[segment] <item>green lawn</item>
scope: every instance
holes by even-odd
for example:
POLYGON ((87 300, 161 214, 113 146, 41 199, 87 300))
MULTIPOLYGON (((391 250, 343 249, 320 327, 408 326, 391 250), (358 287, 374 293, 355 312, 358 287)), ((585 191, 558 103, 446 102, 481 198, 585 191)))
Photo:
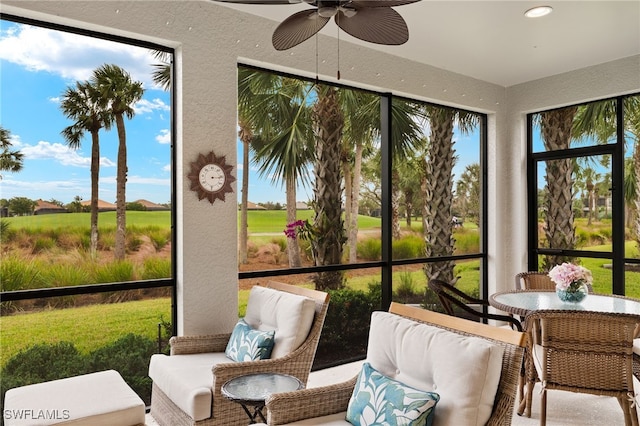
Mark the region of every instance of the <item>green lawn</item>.
MULTIPOLYGON (((65 213, 63 214, 53 214, 4 218, 2 220, 7 222, 13 230, 22 228, 30 230, 60 228, 90 227, 90 213, 65 213)), ((287 225, 286 210, 273 210, 255 211, 248 211, 248 218, 249 234, 255 234, 266 233, 281 234, 287 225)), ((131 227, 135 226, 139 227, 156 226, 169 228, 171 224, 171 211, 127 211, 127 226, 131 227)), ((364 230, 369 229, 379 228, 381 223, 380 218, 359 215, 358 220, 359 228, 364 230)), ((114 228, 116 223, 115 212, 104 212, 99 214, 99 228, 114 228)), ((313 221, 313 210, 298 210, 297 215, 298 219, 313 221)), ((238 212, 238 227, 240 223, 240 212, 238 212)))
POLYGON ((95 349, 107 345, 129 333, 142 335, 153 340, 157 339, 157 326, 161 319, 171 321, 171 302, 169 298, 158 298, 146 300, 109 304, 102 304, 66 309, 55 309, 32 313, 19 314, 0 317, 0 366, 19 351, 38 343, 51 343, 66 341, 73 343, 79 351, 86 354, 95 349))

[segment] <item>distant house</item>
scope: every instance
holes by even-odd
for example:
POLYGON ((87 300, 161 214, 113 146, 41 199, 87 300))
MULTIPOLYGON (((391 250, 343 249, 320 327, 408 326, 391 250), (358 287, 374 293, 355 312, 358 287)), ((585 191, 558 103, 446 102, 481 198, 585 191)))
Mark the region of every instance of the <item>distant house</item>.
MULTIPOLYGON (((116 205, 99 199, 98 202, 98 211, 100 212, 111 211, 115 211, 117 206, 116 205)), ((85 207, 90 207, 91 202, 90 200, 86 200, 81 202, 81 205, 85 207)))
POLYGON ((266 208, 257 204, 248 201, 247 204, 247 210, 266 210, 266 208))
POLYGON ((147 200, 141 199, 137 200, 133 202, 136 203, 143 205, 146 209, 148 211, 165 211, 170 210, 170 208, 162 205, 151 202, 147 200))
POLYGON ((34 209, 34 215, 52 214, 59 213, 68 213, 69 211, 63 207, 57 205, 40 199, 36 201, 36 206, 34 209))
POLYGON ((310 209, 309 205, 303 202, 296 202, 296 210, 308 210, 310 209))

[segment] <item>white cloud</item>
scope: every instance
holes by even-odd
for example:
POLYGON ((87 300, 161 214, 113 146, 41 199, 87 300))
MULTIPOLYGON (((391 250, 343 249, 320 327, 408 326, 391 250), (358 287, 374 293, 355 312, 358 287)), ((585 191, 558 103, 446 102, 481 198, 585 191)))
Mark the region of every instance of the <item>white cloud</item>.
MULTIPOLYGON (((87 168, 90 167, 91 158, 82 156, 76 151, 61 143, 52 143, 44 141, 39 141, 37 145, 21 145, 20 150, 27 159, 54 160, 62 165, 87 168)), ((105 157, 101 157, 100 161, 100 165, 106 167, 114 167, 115 163, 105 157)))
POLYGON ((164 111, 169 111, 170 107, 159 98, 156 98, 151 101, 143 99, 134 104, 133 108, 136 114, 150 113, 157 110, 164 111))
POLYGON ((170 172, 171 170, 171 166, 172 165, 168 164, 163 167, 162 166, 162 171, 165 172, 170 172))
POLYGON ((170 144, 171 140, 171 135, 169 130, 167 129, 162 129, 159 135, 156 135, 155 140, 160 144, 170 144))
POLYGON ((116 64, 128 71, 134 81, 141 81, 145 87, 156 87, 152 80, 152 64, 158 63, 149 49, 137 47, 125 44, 38 27, 19 24, 14 24, 0 34, 0 58, 19 65, 33 72, 47 72, 59 75, 70 81, 81 81, 86 80, 90 77, 93 70, 103 64, 110 63, 116 64))

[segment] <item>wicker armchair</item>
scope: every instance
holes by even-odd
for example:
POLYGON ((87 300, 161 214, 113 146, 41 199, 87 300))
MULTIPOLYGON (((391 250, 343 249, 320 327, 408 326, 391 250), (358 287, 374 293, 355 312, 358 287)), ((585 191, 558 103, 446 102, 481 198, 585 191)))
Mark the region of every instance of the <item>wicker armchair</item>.
MULTIPOLYGON (((407 319, 461 335, 478 337, 503 347, 502 362, 497 390, 487 425, 510 425, 516 396, 519 373, 522 362, 526 337, 524 333, 479 323, 397 303, 392 303, 389 312, 407 319)), ((346 424, 345 415, 357 378, 353 377, 341 383, 291 392, 270 395, 266 402, 268 425, 333 424, 346 424)), ((479 365, 460 365, 460 371, 477 369, 479 365)), ((454 410, 460 401, 454 397, 449 402, 454 410)), ((459 426, 446 424, 442 426, 459 426)), ((368 354, 368 360, 372 354, 368 354)), ((443 403, 442 398, 439 404, 443 403)))
POLYGON ((623 410, 625 425, 639 425, 634 401, 632 345, 638 317, 631 315, 584 311, 544 310, 534 312, 527 316, 526 328, 530 331, 533 345, 532 356, 537 373, 541 381, 541 413, 540 424, 544 426, 546 422, 546 408, 547 394, 549 390, 559 390, 616 397, 623 410))
MULTIPOLYGON (((167 395, 168 391, 160 387, 154 378, 152 390, 151 407, 151 414, 158 424, 165 426, 192 425, 203 426, 225 426, 246 425, 248 421, 247 416, 240 405, 225 398, 221 392, 221 386, 230 379, 238 376, 252 373, 273 372, 293 375, 306 384, 312 365, 328 308, 329 300, 328 293, 276 282, 269 282, 266 287, 275 290, 311 299, 315 302, 315 312, 307 337, 297 348, 283 356, 275 358, 254 361, 234 362, 225 357, 225 349, 232 333, 206 336, 175 336, 170 339, 171 356, 153 355, 150 367, 150 376, 154 375, 169 374, 174 376, 169 380, 178 381, 185 377, 201 377, 212 372, 210 379, 210 417, 196 420, 167 395), (176 368, 170 363, 173 357, 181 357, 180 366, 176 368), (211 359, 218 361, 206 364, 211 359), (164 373, 173 368, 173 372, 164 373)), ((260 312, 273 310, 262 305, 260 312)), ((202 389, 188 390, 193 393, 202 392, 202 389)), ((278 341, 278 330, 276 330, 276 346, 278 341)), ((172 388, 171 384, 167 387, 165 379, 165 388, 172 388)), ((251 309, 248 305, 247 312, 251 309)))

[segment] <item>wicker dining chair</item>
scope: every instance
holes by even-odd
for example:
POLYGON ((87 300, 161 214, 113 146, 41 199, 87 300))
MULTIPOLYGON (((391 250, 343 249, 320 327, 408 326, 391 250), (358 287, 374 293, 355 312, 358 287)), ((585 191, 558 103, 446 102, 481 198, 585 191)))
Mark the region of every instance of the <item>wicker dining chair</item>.
POLYGON ((633 374, 633 338, 639 318, 634 315, 587 311, 547 310, 533 311, 527 316, 526 327, 532 341, 532 353, 533 363, 541 382, 541 409, 540 426, 546 425, 546 416, 547 394, 549 390, 560 390, 606 396, 616 397, 623 411, 625 425, 639 425, 634 401, 633 374))
POLYGON ((515 318, 509 315, 503 315, 486 312, 481 308, 490 306, 487 300, 479 299, 470 296, 450 284, 438 279, 432 279, 428 281, 428 286, 437 296, 446 313, 452 316, 461 316, 467 319, 473 318, 481 321, 481 319, 503 321, 509 323, 511 327, 519 331, 523 330, 521 323, 515 318), (465 313, 462 315, 453 308, 456 307, 460 309, 465 313), (474 306, 480 308, 475 310, 474 306))
MULTIPOLYGON (((522 272, 515 275, 515 290, 544 290, 555 291, 555 284, 548 275, 548 272, 530 271, 522 272)), ((590 283, 588 285, 589 293, 593 293, 593 289, 590 283)))

